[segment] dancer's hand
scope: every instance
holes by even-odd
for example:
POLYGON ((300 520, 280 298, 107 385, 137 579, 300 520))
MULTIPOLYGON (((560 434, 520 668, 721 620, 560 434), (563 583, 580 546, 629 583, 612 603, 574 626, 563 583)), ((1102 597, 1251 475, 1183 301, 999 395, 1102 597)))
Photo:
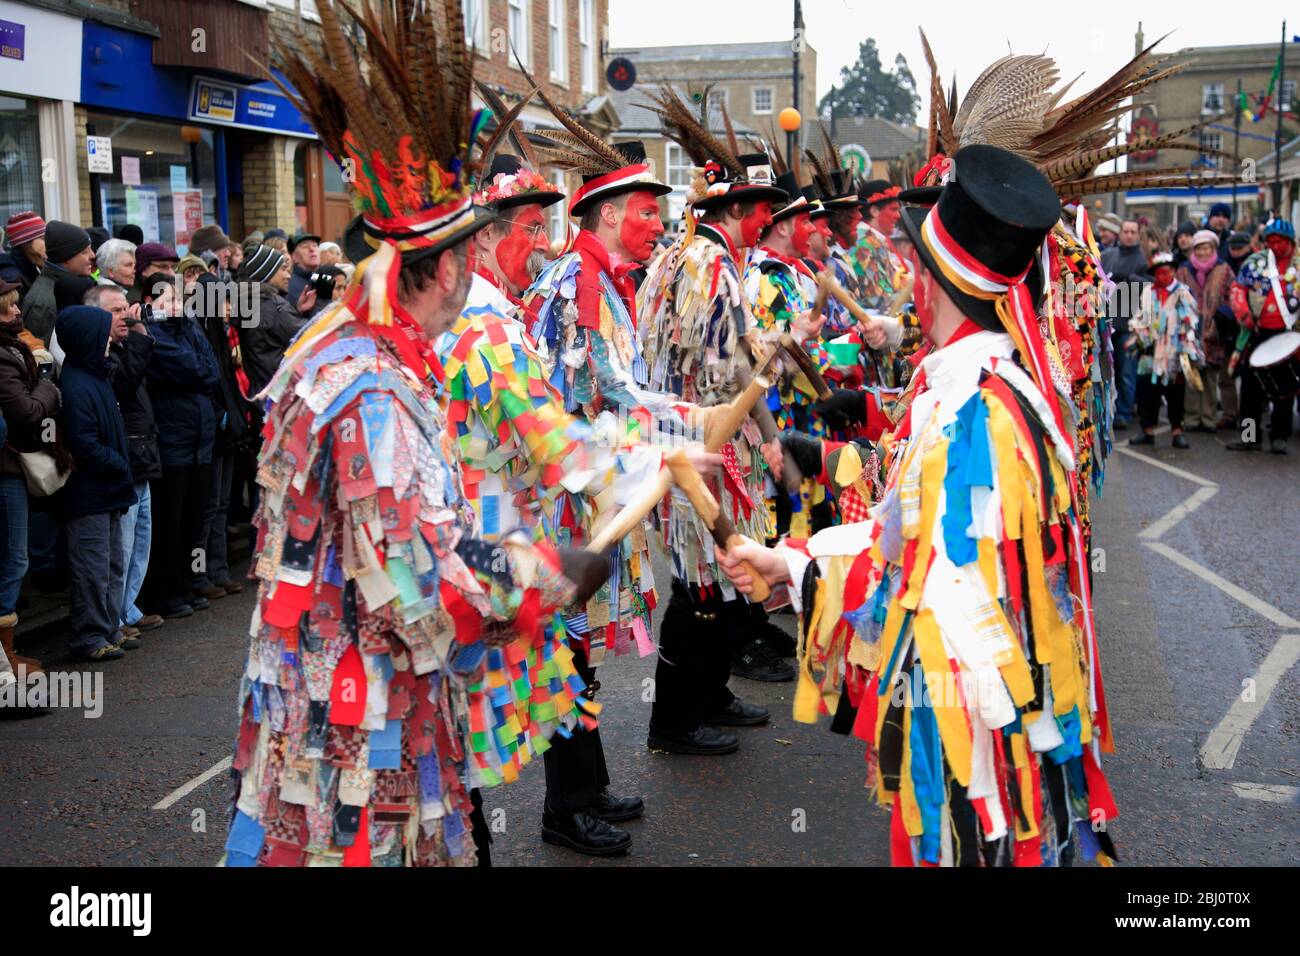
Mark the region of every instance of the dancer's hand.
POLYGON ((753 591, 754 581, 746 564, 761 575, 768 585, 789 581, 789 572, 786 562, 777 551, 760 545, 745 537, 743 543, 735 546, 730 551, 724 551, 715 545, 715 554, 720 566, 737 590, 747 595, 753 591))

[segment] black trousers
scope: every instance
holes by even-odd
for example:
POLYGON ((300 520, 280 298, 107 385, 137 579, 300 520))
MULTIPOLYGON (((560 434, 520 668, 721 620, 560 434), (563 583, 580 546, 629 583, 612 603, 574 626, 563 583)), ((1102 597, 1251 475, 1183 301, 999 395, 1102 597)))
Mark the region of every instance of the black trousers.
POLYGON ((203 519, 211 487, 211 463, 203 465, 164 467, 162 476, 150 482, 152 505, 152 534, 150 560, 143 588, 146 602, 154 609, 177 600, 186 601, 190 598, 195 558, 194 549, 206 546, 200 539, 203 519))
MULTIPOLYGON (((1249 419, 1255 423, 1256 441, 1262 440, 1263 415, 1266 403, 1271 402, 1272 407, 1268 425, 1269 438, 1273 440, 1285 440, 1291 436, 1293 429, 1293 416, 1296 397, 1281 399, 1270 399, 1265 393, 1253 372, 1247 366, 1242 373, 1240 416, 1242 423, 1249 419)), ((1260 330, 1255 345, 1281 333, 1281 330, 1260 330)))
POLYGON ((1165 385, 1151 381, 1149 374, 1140 374, 1137 383, 1137 401, 1140 425, 1143 429, 1154 428, 1157 424, 1162 400, 1167 403, 1170 426, 1175 430, 1183 428, 1186 386, 1183 376, 1179 375, 1171 384, 1165 385))
MULTIPOLYGON (((546 783, 546 805, 560 812, 572 812, 589 808, 594 804, 598 792, 610 784, 599 729, 588 731, 578 726, 567 740, 556 733, 551 740, 551 747, 543 755, 546 783)), ((588 665, 586 656, 581 647, 574 646, 574 666, 589 689, 595 686, 595 670, 588 665)))
POLYGON ((661 624, 659 655, 655 678, 655 692, 650 725, 650 732, 660 734, 691 733, 698 729, 705 716, 725 709, 735 697, 726 686, 730 675, 732 642, 728 611, 716 586, 703 593, 674 578, 672 585, 672 594, 661 624))

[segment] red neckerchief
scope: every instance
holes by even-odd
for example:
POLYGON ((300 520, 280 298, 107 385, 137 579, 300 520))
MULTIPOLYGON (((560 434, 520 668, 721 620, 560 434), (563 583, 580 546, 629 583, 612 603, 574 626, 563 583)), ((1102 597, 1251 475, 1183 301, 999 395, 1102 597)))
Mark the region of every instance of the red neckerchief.
POLYGON ((368 294, 364 283, 354 285, 343 303, 356 316, 369 333, 389 343, 402 363, 422 382, 426 382, 432 377, 439 386, 445 374, 432 343, 428 341, 416 320, 397 304, 400 259, 389 271, 387 296, 394 320, 392 326, 375 326, 368 321, 369 309, 368 294))
POLYGON ((525 318, 527 328, 532 328, 538 317, 536 312, 510 291, 500 279, 489 269, 478 267, 474 272, 499 291, 510 303, 518 308, 525 318))
POLYGON ((763 245, 759 249, 769 256, 789 266, 797 273, 809 278, 813 278, 813 274, 803 260, 797 257, 784 255, 776 251, 769 246, 763 245))
POLYGON ((583 267, 580 271, 577 282, 577 297, 578 325, 598 330, 600 326, 599 304, 604 291, 598 277, 602 272, 608 275, 621 298, 635 327, 637 323, 635 298, 637 289, 629 274, 640 265, 634 262, 612 266, 609 252, 604 243, 591 231, 581 229, 574 241, 573 248, 580 256, 583 267))

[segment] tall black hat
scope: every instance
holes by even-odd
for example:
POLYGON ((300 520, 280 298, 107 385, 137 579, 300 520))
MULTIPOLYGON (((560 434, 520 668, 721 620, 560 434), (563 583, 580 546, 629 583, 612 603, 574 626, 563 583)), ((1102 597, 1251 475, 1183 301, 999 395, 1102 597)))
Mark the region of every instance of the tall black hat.
POLYGON ((775 185, 786 193, 788 200, 772 214, 772 224, 774 225, 801 213, 811 213, 815 208, 810 203, 810 199, 799 186, 795 174, 789 170, 777 176, 775 185))
POLYGON ((1059 218, 1059 200, 1049 180, 1033 165, 1010 151, 986 145, 973 145, 960 150, 953 159, 955 172, 930 210, 909 206, 900 221, 924 264, 963 312, 983 327, 994 331, 1008 331, 997 304, 1022 284, 1034 303, 1041 293, 1043 279, 1037 263, 1040 246, 1059 218))

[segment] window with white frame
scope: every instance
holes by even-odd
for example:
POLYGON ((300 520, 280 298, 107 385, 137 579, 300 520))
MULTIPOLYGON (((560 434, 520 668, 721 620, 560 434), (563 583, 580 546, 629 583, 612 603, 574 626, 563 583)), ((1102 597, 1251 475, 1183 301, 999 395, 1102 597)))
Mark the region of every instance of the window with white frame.
MULTIPOLYGON (((565 212, 567 208, 567 200, 552 204, 548 209, 549 217, 549 233, 552 243, 561 242, 567 240, 567 222, 565 212)), ((549 180, 563 192, 567 192, 565 171, 556 169, 550 172, 549 180)))
POLYGON ((1282 84, 1282 90, 1279 105, 1283 111, 1287 111, 1291 109, 1295 99, 1296 89, 1296 80, 1284 80, 1282 84))
MULTIPOLYGON (((531 52, 532 46, 529 19, 529 0, 508 0, 508 39, 515 53, 525 68, 532 69, 531 52)), ((512 56, 511 63, 515 62, 512 56)))
POLYGON ((488 5, 490 0, 464 0, 463 9, 466 42, 472 45, 476 51, 485 55, 489 53, 488 35, 490 19, 488 5))
POLYGON ((1222 134, 1218 132, 1210 132, 1203 130, 1199 134, 1199 143, 1202 157, 1208 165, 1217 166, 1219 161, 1218 153, 1222 150, 1222 134))
POLYGON ((757 115, 762 115, 769 114, 773 111, 774 93, 773 87, 756 87, 753 89, 752 108, 752 112, 757 115))
POLYGON ((690 185, 693 177, 694 165, 683 148, 675 143, 668 143, 667 148, 667 184, 677 189, 687 189, 690 185))
POLYGON ((320 18, 316 0, 300 0, 299 5, 300 16, 312 22, 320 23, 320 18))
POLYGON ((596 56, 597 52, 595 10, 595 0, 579 0, 579 21, 578 40, 580 52, 582 91, 592 93, 596 92, 597 74, 596 56))
POLYGON ((548 45, 550 65, 550 80, 559 83, 566 83, 568 78, 566 41, 567 23, 567 0, 548 0, 548 45))
POLYGON ((1219 83, 1203 84, 1203 92, 1201 113, 1205 115, 1222 113, 1224 109, 1224 83, 1219 83))

